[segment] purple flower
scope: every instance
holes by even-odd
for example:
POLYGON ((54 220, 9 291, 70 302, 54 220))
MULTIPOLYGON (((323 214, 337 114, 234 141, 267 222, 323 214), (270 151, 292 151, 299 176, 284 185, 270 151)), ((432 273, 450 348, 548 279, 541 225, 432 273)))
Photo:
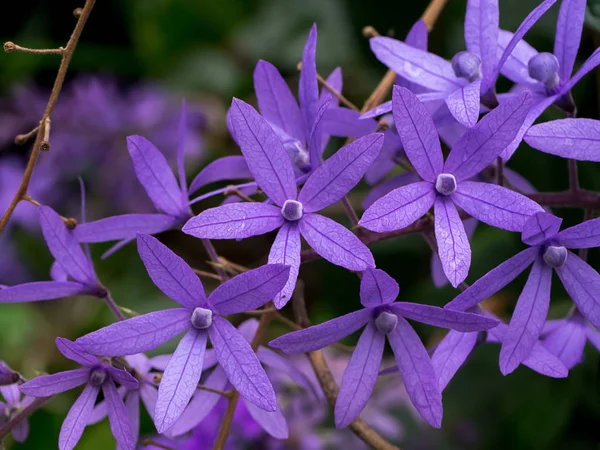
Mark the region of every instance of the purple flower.
POLYGON ((104 299, 108 294, 106 289, 101 285, 96 276, 91 259, 81 248, 59 215, 48 206, 39 206, 39 218, 43 234, 49 249, 56 260, 51 269, 51 275, 54 281, 35 282, 25 283, 0 290, 0 303, 25 302, 47 300, 79 295, 88 295, 104 299))
POLYGON ((250 170, 259 186, 270 199, 265 203, 242 203, 228 204, 206 210, 188 221, 183 228, 184 232, 199 238, 216 239, 241 239, 266 233, 280 228, 269 255, 269 263, 281 263, 291 266, 290 278, 284 289, 273 299, 277 308, 283 307, 291 297, 298 274, 300 262, 300 235, 304 237, 311 247, 325 259, 350 270, 361 271, 374 266, 373 256, 368 248, 349 230, 330 219, 315 213, 340 200, 360 181, 369 166, 379 154, 383 140, 382 134, 372 134, 359 139, 341 149, 313 171, 299 193, 293 167, 283 145, 269 124, 249 105, 238 99, 234 99, 229 114, 230 123, 250 170))
POLYGON ((489 272, 444 307, 453 310, 467 310, 495 293, 505 286, 533 263, 533 267, 526 284, 520 296, 503 340, 500 355, 500 369, 505 375, 511 372, 529 356, 542 331, 549 307, 552 270, 555 269, 567 292, 583 315, 597 328, 600 324, 600 275, 582 259, 566 249, 581 248, 588 248, 600 246, 600 219, 590 220, 559 232, 562 219, 547 213, 537 213, 528 220, 523 229, 522 241, 531 247, 519 253, 489 272))
POLYGON ((222 284, 206 298, 202 283, 192 269, 179 257, 152 236, 139 234, 138 239, 138 251, 153 282, 167 295, 183 307, 153 312, 118 322, 79 338, 76 342, 91 353, 112 356, 132 355, 154 349, 185 331, 186 333, 166 366, 159 388, 154 415, 154 421, 159 433, 165 432, 176 422, 192 396, 200 379, 208 337, 210 337, 218 361, 231 382, 241 395, 257 406, 267 411, 274 411, 276 406, 274 391, 256 356, 245 339, 222 315, 234 314, 260 307, 269 301, 286 284, 289 274, 289 267, 278 264, 267 265, 240 275, 222 284))
POLYGON ((584 318, 577 308, 574 308, 572 312, 566 317, 560 320, 548 321, 545 325, 542 332, 544 347, 559 358, 565 365, 569 369, 583 361, 586 341, 589 341, 596 349, 600 351, 600 332, 584 318))
POLYGON ((271 341, 269 345, 288 353, 297 353, 314 351, 336 342, 366 325, 344 375, 335 409, 336 426, 340 428, 349 425, 361 412, 368 400, 378 376, 386 336, 391 344, 402 379, 412 402, 426 421, 436 428, 441 426, 442 412, 441 393, 438 386, 434 370, 426 350, 415 332, 405 319, 409 319, 435 326, 465 331, 475 331, 489 329, 497 325, 498 321, 477 314, 449 315, 445 310, 433 306, 401 302, 393 303, 399 292, 399 285, 383 271, 369 268, 363 275, 360 292, 363 309, 306 329, 290 333, 271 341))
POLYGON ((433 122, 422 103, 407 89, 395 86, 393 94, 395 124, 403 143, 406 155, 423 181, 415 182, 396 189, 379 199, 364 212, 359 224, 372 231, 383 232, 401 229, 413 223, 434 206, 435 230, 438 246, 438 252, 446 276, 455 288, 466 278, 470 266, 471 252, 467 236, 456 206, 460 207, 472 216, 487 224, 511 231, 520 231, 530 215, 543 209, 539 205, 520 194, 500 186, 468 180, 478 174, 497 158, 507 144, 512 141, 529 109, 531 94, 526 92, 502 104, 486 115, 478 124, 467 131, 453 147, 445 162, 433 122))
POLYGON ((38 397, 49 397, 85 384, 85 388, 68 413, 62 425, 59 440, 59 450, 70 450, 74 448, 82 435, 93 409, 97 397, 101 388, 108 408, 108 414, 111 430, 120 448, 127 450, 133 450, 135 446, 135 439, 133 435, 125 406, 114 383, 118 383, 127 389, 138 389, 138 381, 126 371, 118 369, 86 352, 77 344, 63 338, 56 338, 56 344, 61 353, 67 358, 81 364, 82 368, 34 378, 20 386, 21 392, 29 396, 38 397))
MULTIPOLYGON (((19 390, 19 385, 17 383, 0 386, 0 391, 6 403, 0 401, 0 423, 7 421, 9 421, 21 412, 21 411, 34 401, 34 397, 28 396, 21 398, 21 393, 19 390)), ((23 443, 26 440, 29 432, 29 425, 27 417, 12 429, 12 434, 15 441, 23 443)))

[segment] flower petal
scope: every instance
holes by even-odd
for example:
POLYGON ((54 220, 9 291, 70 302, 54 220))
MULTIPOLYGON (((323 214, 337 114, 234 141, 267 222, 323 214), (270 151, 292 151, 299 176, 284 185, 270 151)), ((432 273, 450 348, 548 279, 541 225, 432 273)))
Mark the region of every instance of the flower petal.
POLYGON ((88 381, 90 372, 88 368, 82 368, 56 373, 57 374, 39 376, 21 385, 19 388, 22 393, 29 396, 38 397, 49 397, 56 394, 64 392, 86 383, 88 381))
POLYGON ((554 237, 560 229, 562 219, 548 213, 542 212, 532 215, 530 218, 524 225, 522 233, 522 241, 526 244, 532 246, 538 245, 550 238, 554 237))
POLYGON ((572 77, 562 86, 560 90, 560 94, 566 93, 572 89, 584 76, 599 65, 600 65, 600 47, 594 51, 594 52, 580 67, 573 77, 572 77))
POLYGON ((486 77, 491 76, 496 65, 498 57, 498 51, 497 47, 499 23, 499 13, 498 0, 468 0, 465 18, 464 33, 466 47, 468 51, 480 56, 483 76, 486 77))
POLYGON ((453 117, 461 124, 468 128, 473 127, 478 121, 480 110, 480 92, 481 80, 477 80, 448 94, 445 99, 446 104, 453 117))
MULTIPOLYGON (((520 40, 516 45, 508 57, 500 72, 513 82, 524 85, 533 86, 539 85, 539 82, 529 76, 528 67, 528 61, 539 53, 524 40, 520 40)), ((498 47, 500 52, 504 52, 505 49, 510 42, 514 35, 513 33, 505 30, 499 30, 498 39, 498 47)))
POLYGON ((136 446, 137 436, 134 437, 125 405, 115 386, 112 382, 106 382, 102 385, 102 389, 107 407, 108 415, 111 431, 117 442, 118 447, 123 450, 134 450, 136 446))
POLYGON ((544 347, 561 360, 569 370, 582 361, 584 354, 584 349, 587 338, 586 333, 586 327, 583 321, 565 320, 561 325, 547 335, 544 339, 543 343, 544 347))
POLYGON ((59 450, 71 450, 75 447, 82 435, 93 409, 95 401, 99 392, 100 388, 91 384, 87 384, 83 391, 72 406, 63 422, 60 432, 59 439, 59 450))
MULTIPOLYGON (((382 182, 373 188, 366 197, 362 205, 364 209, 368 209, 372 205, 379 199, 390 192, 400 187, 413 183, 420 182, 420 177, 414 172, 403 172, 388 179, 382 182)), ((395 167, 395 163, 390 160, 390 167, 386 172, 386 174, 395 167)))
POLYGON ((375 120, 361 119, 361 113, 348 108, 331 106, 325 112, 322 121, 322 129, 325 134, 340 137, 347 137, 358 138, 374 132, 377 128, 378 124, 375 120))
POLYGON ((217 159, 206 166, 194 179, 190 185, 188 194, 192 194, 201 188, 207 185, 218 181, 229 180, 237 180, 252 179, 252 175, 249 170, 244 157, 239 155, 227 156, 217 159))
POLYGON ((361 304, 366 307, 375 307, 391 303, 397 298, 400 289, 398 283, 392 277, 382 270, 368 268, 363 274, 360 286, 360 294, 361 304))
POLYGON ((310 379, 291 361, 287 357, 283 356, 264 346, 259 346, 256 353, 261 363, 286 375, 299 386, 303 388, 307 392, 314 394, 316 396, 318 395, 310 379))
POLYGON ((295 287, 299 272, 300 262, 301 241, 299 227, 294 223, 285 223, 280 229, 271 247, 268 259, 268 264, 282 264, 290 266, 289 276, 285 285, 281 291, 273 298, 276 308, 280 309, 290 300, 295 287))
POLYGON ((591 248, 600 247, 600 218, 596 218, 582 223, 566 229, 557 234, 554 238, 562 245, 568 248, 575 248, 579 249, 584 248, 591 248))
POLYGON ((96 357, 89 353, 78 343, 59 337, 55 339, 55 343, 58 349, 65 357, 82 365, 90 367, 97 365, 99 361, 96 357))
POLYGON ((113 381, 119 384, 128 390, 136 390, 139 388, 139 384, 138 380, 125 369, 120 369, 113 367, 108 367, 107 371, 113 381))
POLYGON ((438 327, 452 329, 463 332, 479 331, 491 329, 498 325, 498 320, 474 313, 466 312, 460 312, 453 310, 440 308, 435 306, 405 302, 395 302, 390 307, 394 313, 408 319, 438 327))
POLYGON ((559 69, 558 73, 561 80, 568 80, 571 76, 581 39, 586 9, 586 0, 562 0, 556 27, 554 50, 553 54, 557 57, 559 64, 559 69))
POLYGON ((163 214, 124 214, 126 215, 115 216, 102 219, 77 225, 73 233, 78 242, 87 243, 92 243, 126 239, 129 240, 134 239, 138 233, 153 234, 157 234, 170 229, 178 228, 178 219, 172 216, 163 214))
POLYGON ((436 347, 431 359, 438 379, 439 390, 443 391, 458 370, 464 363, 475 347, 478 337, 478 332, 467 332, 467 333, 451 330, 448 333, 436 347))
POLYGON ((300 102, 301 112, 304 122, 304 127, 306 134, 305 141, 307 142, 311 139, 308 134, 312 128, 315 120, 319 103, 319 96, 317 76, 316 61, 317 27, 313 24, 305 45, 302 60, 302 68, 300 72, 300 76, 298 92, 300 102))
POLYGON ((567 158, 585 161, 600 161, 600 121, 589 119, 574 119, 568 118, 543 123, 530 127, 524 137, 526 143, 536 149, 547 153, 567 158))
POLYGON ((269 435, 277 439, 287 439, 289 435, 287 423, 280 409, 279 405, 277 405, 275 411, 266 411, 243 399, 246 407, 251 416, 269 435))
POLYGON ((16 303, 38 301, 49 300, 87 294, 91 291, 87 287, 78 282, 60 281, 46 281, 44 282, 32 282, 4 288, 0 290, 0 303, 16 303))

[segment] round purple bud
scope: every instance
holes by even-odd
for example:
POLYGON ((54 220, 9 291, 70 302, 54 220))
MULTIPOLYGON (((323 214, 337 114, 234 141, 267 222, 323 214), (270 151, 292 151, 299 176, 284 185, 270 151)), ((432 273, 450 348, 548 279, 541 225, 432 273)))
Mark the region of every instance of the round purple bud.
POLYGON ((568 253, 566 248, 563 246, 548 246, 544 252, 543 257, 544 262, 549 266, 554 268, 558 268, 563 266, 566 262, 568 253))
POLYGON ((310 160, 308 152, 303 148, 301 142, 297 140, 286 140, 283 145, 291 159, 293 164, 301 171, 305 173, 310 172, 311 168, 310 160))
POLYGON ((89 383, 93 385, 94 386, 100 386, 106 381, 107 375, 105 369, 101 368, 96 368, 91 371, 89 377, 89 383))
POLYGON ((303 204, 295 200, 286 200, 281 210, 283 216, 286 220, 291 221, 296 221, 302 218, 303 214, 303 204))
POLYGON ((475 81, 482 78, 481 67, 481 60, 479 56, 471 52, 463 51, 456 54, 452 59, 452 67, 456 76, 460 78, 464 78, 470 82, 475 81))
POLYGON ((385 333, 389 333, 395 330, 398 320, 397 316, 391 313, 385 311, 380 313, 377 317, 375 321, 376 327, 381 331, 385 333))
POLYGON ((436 181, 435 186, 438 193, 448 196, 455 192, 457 187, 456 178, 451 174, 442 173, 438 175, 436 181))
POLYGON ((191 319, 191 323, 194 328, 202 330, 209 328, 212 324, 212 312, 211 310, 199 307, 196 307, 192 313, 191 319))
POLYGON ((528 71, 530 77, 543 83, 548 90, 556 89, 560 82, 560 78, 558 74, 559 66, 559 62, 555 55, 547 52, 543 52, 538 54, 530 59, 528 63, 528 71))

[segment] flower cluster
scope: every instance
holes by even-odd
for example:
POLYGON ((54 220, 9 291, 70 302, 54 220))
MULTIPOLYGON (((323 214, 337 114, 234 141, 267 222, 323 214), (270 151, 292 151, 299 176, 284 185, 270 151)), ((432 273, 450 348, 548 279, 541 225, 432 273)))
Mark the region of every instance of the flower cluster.
MULTIPOLYGON (((276 439, 286 439, 302 417, 280 399, 272 381, 284 374, 316 401, 322 397, 302 368, 302 361, 285 355, 307 353, 328 396, 335 398, 335 426, 341 429, 353 424, 367 405, 379 376, 398 371, 407 396, 418 414, 433 427, 442 427, 442 392, 478 343, 500 343, 499 370, 506 376, 522 364, 546 376, 561 378, 581 360, 586 340, 600 347, 600 274, 572 250, 600 247, 600 217, 560 230, 562 219, 552 214, 524 178, 503 166, 523 140, 538 150, 568 159, 572 168, 577 160, 600 161, 600 121, 575 118, 576 108, 570 92, 575 84, 600 62, 598 50, 572 75, 585 14, 585 0, 561 0, 554 54, 537 52, 523 40, 524 35, 557 0, 542 1, 513 33, 499 29, 498 0, 468 0, 464 29, 466 49, 448 61, 427 51, 427 30, 423 20, 414 25, 404 42, 381 36, 370 38, 374 55, 398 75, 391 101, 363 113, 341 105, 342 70, 334 70, 320 92, 316 65, 317 29, 314 25, 304 46, 297 101, 275 66, 260 60, 253 75, 259 110, 234 97, 226 124, 242 155, 224 157, 207 165, 188 186, 184 156, 187 120, 185 106, 178 126, 177 177, 162 152, 144 136, 128 136, 127 146, 137 178, 157 210, 153 213, 130 213, 77 224, 72 230, 50 206, 40 206, 37 213, 45 241, 55 261, 50 280, 0 288, 0 302, 26 302, 85 295, 106 301, 119 321, 74 340, 56 339, 60 352, 83 367, 25 381, 6 370, 5 414, 16 439, 25 439, 27 431, 23 413, 34 401, 86 384, 63 423, 59 441, 60 450, 74 449, 86 426, 107 417, 118 446, 124 450, 137 448, 141 399, 160 435, 145 448, 190 448, 194 433, 213 436, 222 449, 233 420, 248 421, 276 439), (308 254, 358 274, 361 309, 314 326, 298 319, 296 330, 272 340, 268 347, 260 346, 271 319, 291 324, 279 311, 300 295, 299 269, 308 254), (443 308, 419 302, 396 301, 401 291, 397 281, 377 267, 369 243, 398 237, 410 232, 424 232, 434 252, 432 276, 438 287, 447 281, 461 292, 443 308), (127 318, 96 275, 87 245, 96 242, 120 241, 109 253, 135 240, 140 257, 153 283, 177 306, 127 318), (471 264, 470 238, 477 223, 520 234, 526 248, 469 286, 465 283, 471 264), (195 270, 152 235, 175 229, 200 239, 218 269, 219 286, 208 294, 195 270), (230 279, 210 240, 239 240, 276 231, 265 265, 251 269, 237 267, 238 273, 230 279), (363 328, 344 372, 338 392, 321 379, 317 361, 323 349, 363 328), (480 305, 531 266, 531 271, 508 324, 480 305), (547 321, 554 269, 575 306, 565 319, 547 321), (451 330, 429 350, 408 321, 451 330), (372 187, 360 220, 347 196, 364 178, 372 187), (355 228, 350 229, 326 216, 324 210, 340 201, 355 228), (208 197, 235 192, 237 196, 195 215, 191 207, 208 197), (541 112, 554 104, 570 117, 533 126, 541 112), (149 357, 144 354, 183 334, 173 354, 149 357), (324 158, 330 136, 350 138, 346 144, 324 158), (390 343, 396 366, 380 370, 386 341, 390 343), (196 192, 218 181, 244 181, 191 198, 196 192), (501 74, 516 83, 507 93, 496 93, 496 81, 501 74), (259 314, 262 320, 247 320, 235 327, 237 314, 259 314), (206 424, 225 413, 222 425, 206 424), (451 150, 444 156, 440 137, 451 150), (302 237, 310 249, 302 251, 302 237), (95 404, 101 390, 105 399, 95 404)), ((568 198, 598 196, 573 185, 568 198)))

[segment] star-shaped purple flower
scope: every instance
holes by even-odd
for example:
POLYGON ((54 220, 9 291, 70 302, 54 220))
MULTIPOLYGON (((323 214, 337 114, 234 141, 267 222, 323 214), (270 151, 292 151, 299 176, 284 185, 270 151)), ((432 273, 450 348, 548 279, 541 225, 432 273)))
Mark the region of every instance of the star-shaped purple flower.
POLYGON ((107 290, 101 285, 96 276, 91 259, 82 249, 59 215, 54 210, 47 206, 40 206, 38 212, 42 231, 47 245, 55 260, 51 270, 53 281, 31 282, 0 289, 0 303, 26 302, 48 300, 79 295, 87 295, 99 298, 105 298, 108 294, 107 290))
POLYGON ((423 181, 412 183, 396 189, 379 199, 364 212, 359 224, 372 231, 383 232, 401 229, 413 223, 434 206, 435 228, 439 254, 446 276, 455 288, 466 278, 470 266, 471 252, 467 236, 456 206, 461 208, 472 216, 487 224, 511 231, 520 231, 530 215, 543 210, 539 205, 520 194, 500 186, 468 180, 478 174, 497 158, 507 144, 512 141, 529 109, 531 94, 526 92, 502 104, 489 113, 475 126, 470 129, 456 142, 445 162, 433 122, 424 105, 407 89, 395 86, 393 94, 395 124, 403 143, 406 155, 423 181))
POLYGON ((182 307, 153 312, 118 322, 79 338, 76 342, 89 352, 110 356, 132 355, 154 349, 185 331, 186 333, 166 366, 160 385, 153 418, 159 434, 169 429, 180 416, 194 392, 201 376, 207 341, 209 336, 216 353, 217 360, 234 386, 242 396, 262 409, 273 412, 276 404, 274 391, 255 354, 249 344, 233 326, 221 316, 239 313, 257 308, 265 304, 283 288, 289 276, 289 267, 279 264, 266 265, 239 275, 222 284, 206 298, 201 281, 191 268, 179 257, 152 236, 139 234, 138 239, 138 252, 152 280, 165 294, 179 303, 182 307))
POLYGON ((135 439, 133 435, 125 406, 117 390, 115 382, 128 389, 138 389, 138 381, 126 371, 113 367, 108 363, 84 351, 79 345, 63 338, 56 338, 56 344, 61 353, 67 358, 81 364, 82 368, 49 375, 39 376, 21 385, 19 390, 28 396, 39 397, 47 397, 55 395, 85 384, 86 386, 71 408, 62 425, 59 438, 59 450, 70 450, 74 448, 81 437, 91 414, 97 397, 101 389, 108 407, 108 413, 111 430, 117 442, 118 446, 124 450, 135 450, 135 439))
POLYGON ((547 213, 537 213, 528 220, 523 229, 522 238, 523 242, 531 247, 519 253, 489 272, 444 307, 448 309, 457 310, 467 310, 500 290, 533 263, 533 267, 513 313, 500 353, 500 368, 503 374, 511 373, 529 356, 543 329, 549 306, 552 271, 555 270, 567 292, 583 315, 597 328, 600 324, 600 274, 583 260, 566 249, 600 247, 600 219, 590 220, 559 232, 562 219, 547 213))
POLYGON ((291 297, 297 279, 300 263, 301 234, 312 248, 324 258, 332 263, 354 271, 362 271, 375 265, 371 252, 352 232, 330 219, 315 213, 340 200, 359 182, 370 165, 379 154, 383 141, 382 134, 372 134, 359 139, 342 148, 312 172, 299 193, 293 167, 280 140, 269 124, 249 105, 238 99, 234 99, 230 111, 230 122, 249 168, 258 184, 269 198, 267 203, 248 202, 224 205, 204 211, 187 222, 183 228, 183 232, 199 238, 216 239, 241 239, 266 233, 280 228, 269 255, 269 264, 279 263, 291 266, 290 278, 284 289, 274 299, 277 308, 283 307, 291 297))
POLYGON ((335 408, 336 427, 346 427, 358 416, 367 403, 377 379, 386 337, 391 344, 401 376, 412 402, 426 421, 438 429, 441 425, 442 415, 441 396, 433 366, 425 348, 406 318, 435 326, 463 331, 487 330, 496 326, 499 321, 476 314, 450 315, 442 308, 414 303, 394 302, 399 292, 399 287, 395 280, 380 269, 368 269, 363 275, 360 290, 360 296, 363 309, 306 329, 290 333, 271 341, 269 345, 288 353, 298 353, 314 351, 336 342, 366 325, 344 374, 335 408))
MULTIPOLYGON (((19 385, 16 383, 12 384, 0 386, 0 392, 4 398, 5 402, 0 402, 0 423, 11 420, 34 401, 35 397, 29 396, 25 396, 21 399, 21 393, 19 390, 19 385)), ((12 428, 12 435, 15 441, 22 443, 26 440, 29 432, 29 425, 27 417, 12 428)))

